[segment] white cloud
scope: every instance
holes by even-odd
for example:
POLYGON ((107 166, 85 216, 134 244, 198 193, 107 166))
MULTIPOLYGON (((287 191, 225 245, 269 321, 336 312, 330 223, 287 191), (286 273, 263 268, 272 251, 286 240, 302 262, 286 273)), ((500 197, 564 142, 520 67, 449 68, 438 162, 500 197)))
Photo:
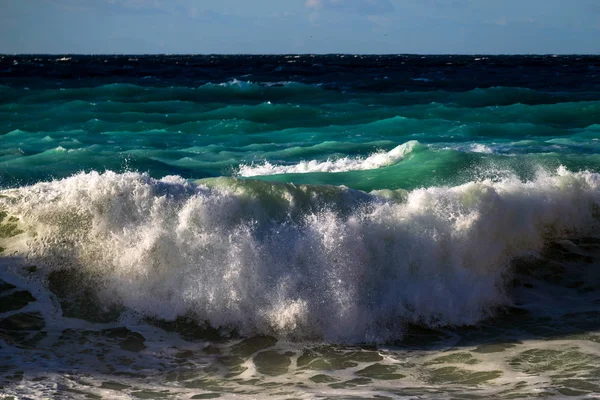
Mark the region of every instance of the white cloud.
POLYGON ((328 10, 335 11, 352 12, 371 15, 387 13, 393 11, 394 7, 390 0, 306 0, 305 5, 308 8, 315 10, 328 10))
POLYGON ((323 1, 321 0, 307 0, 306 3, 306 7, 313 8, 321 8, 323 5, 323 1))

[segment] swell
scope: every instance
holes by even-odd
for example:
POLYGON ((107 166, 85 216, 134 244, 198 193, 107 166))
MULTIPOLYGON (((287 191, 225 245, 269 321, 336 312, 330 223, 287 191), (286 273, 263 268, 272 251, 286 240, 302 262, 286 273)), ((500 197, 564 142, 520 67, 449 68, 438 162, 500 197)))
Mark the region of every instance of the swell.
POLYGON ((154 86, 129 83, 114 83, 87 87, 51 89, 30 89, 24 90, 0 85, 0 100, 4 103, 13 100, 20 104, 50 104, 60 102, 92 102, 110 100, 115 102, 134 103, 186 102, 195 103, 210 103, 221 102, 237 104, 248 102, 260 103, 267 101, 313 103, 321 104, 351 101, 366 103, 377 97, 382 105, 408 106, 416 104, 444 103, 466 108, 479 108, 493 106, 506 106, 515 104, 538 105, 600 100, 600 93, 594 91, 578 92, 534 90, 529 88, 496 86, 457 91, 433 90, 423 91, 418 88, 398 90, 391 92, 356 92, 337 89, 326 89, 327 85, 309 84, 291 81, 275 82, 248 82, 235 79, 222 83, 207 83, 196 87, 184 86, 154 86))
POLYGON ((526 135, 549 136, 565 134, 570 129, 584 129, 599 124, 600 102, 574 102, 551 104, 529 105, 519 103, 505 106, 471 108, 458 106, 452 103, 433 102, 428 104, 395 105, 373 104, 381 101, 376 97, 364 101, 336 102, 317 104, 297 102, 278 102, 272 99, 254 103, 219 102, 197 103, 182 100, 149 102, 138 101, 130 102, 102 99, 86 102, 80 100, 53 104, 21 104, 12 102, 0 107, 0 135, 17 130, 28 131, 53 131, 83 129, 92 132, 123 130, 141 131, 151 129, 168 129, 175 132, 202 134, 208 131, 219 134, 222 127, 225 132, 235 133, 226 129, 227 125, 243 125, 238 133, 271 132, 289 129, 309 129, 318 128, 320 132, 329 132, 342 134, 347 130, 390 136, 414 134, 445 134, 451 132, 466 136, 483 136, 514 137, 526 135))
POLYGON ((173 176, 156 180, 144 174, 91 173, 1 192, 0 207, 24 233, 2 239, 3 255, 23 258, 28 265, 35 264, 41 281, 53 271, 75 271, 91 280, 100 304, 128 308, 143 316, 170 320, 186 314, 215 327, 234 329, 244 333, 267 333, 290 338, 316 337, 334 341, 377 341, 401 336, 404 323, 417 323, 433 327, 447 325, 471 325, 492 314, 497 307, 511 304, 504 285, 511 275, 511 259, 540 250, 547 241, 562 237, 597 232, 600 220, 600 175, 589 172, 573 173, 561 168, 554 174, 541 174, 528 182, 512 177, 492 181, 484 180, 453 187, 434 187, 409 191, 382 191, 369 194, 341 187, 292 185, 222 178, 194 183, 173 176))

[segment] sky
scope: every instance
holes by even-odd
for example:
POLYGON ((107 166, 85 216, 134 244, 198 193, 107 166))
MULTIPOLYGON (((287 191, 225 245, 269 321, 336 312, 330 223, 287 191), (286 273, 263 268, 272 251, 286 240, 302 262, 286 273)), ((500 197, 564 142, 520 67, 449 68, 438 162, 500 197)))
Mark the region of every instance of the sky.
POLYGON ((160 54, 321 53, 336 53, 491 54, 600 54, 600 0, 0 0, 0 53, 160 54))

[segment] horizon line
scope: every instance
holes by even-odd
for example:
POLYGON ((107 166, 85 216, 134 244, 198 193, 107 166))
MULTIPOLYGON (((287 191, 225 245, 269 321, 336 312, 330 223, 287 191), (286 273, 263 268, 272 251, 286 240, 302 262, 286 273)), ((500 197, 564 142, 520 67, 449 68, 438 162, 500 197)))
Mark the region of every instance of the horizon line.
POLYGON ((67 52, 63 53, 4 53, 0 52, 0 56, 98 56, 458 56, 482 56, 486 57, 511 56, 592 56, 600 56, 600 53, 71 53, 67 52))

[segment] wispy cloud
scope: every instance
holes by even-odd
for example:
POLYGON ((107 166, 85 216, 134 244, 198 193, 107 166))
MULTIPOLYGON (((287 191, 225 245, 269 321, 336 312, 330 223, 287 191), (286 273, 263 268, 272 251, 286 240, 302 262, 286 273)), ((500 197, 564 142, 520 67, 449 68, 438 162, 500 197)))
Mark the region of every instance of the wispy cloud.
POLYGON ((163 2, 159 0, 104 0, 110 4, 121 5, 125 7, 134 8, 157 8, 161 7, 163 2))
POLYGON ((112 14, 129 15, 133 14, 142 15, 149 14, 166 13, 170 12, 171 8, 166 6, 163 0, 100 0, 96 1, 70 0, 46 0, 47 2, 70 12, 95 12, 103 14, 112 14))
POLYGON ((100 15, 127 16, 166 15, 176 17, 185 17, 209 21, 222 21, 225 16, 205 7, 200 7, 201 4, 188 0, 98 0, 94 1, 80 0, 46 0, 60 7, 66 11, 76 12, 99 13, 100 15))
POLYGON ((306 0, 306 7, 313 10, 325 10, 347 12, 351 12, 371 15, 388 13, 393 11, 394 7, 390 0, 306 0))

